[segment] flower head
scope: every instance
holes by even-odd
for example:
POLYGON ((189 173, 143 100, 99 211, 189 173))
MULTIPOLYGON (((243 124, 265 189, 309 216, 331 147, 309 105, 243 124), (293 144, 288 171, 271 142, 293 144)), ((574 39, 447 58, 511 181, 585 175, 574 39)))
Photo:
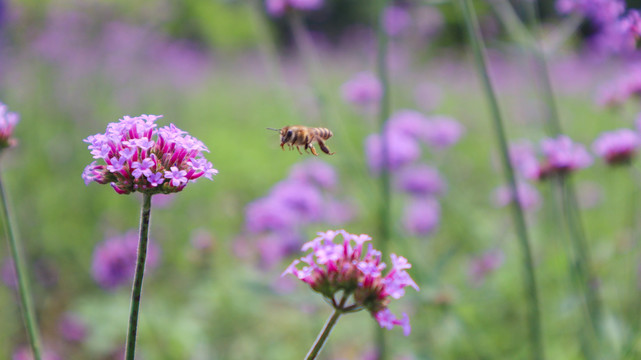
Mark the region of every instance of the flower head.
POLYGON ((500 267, 504 261, 504 253, 499 249, 498 249, 488 251, 472 260, 469 266, 468 273, 470 281, 474 286, 480 286, 484 281, 487 275, 500 267))
POLYGON ((383 91, 382 86, 377 77, 370 73, 366 72, 362 72, 357 74, 342 85, 341 90, 343 99, 350 103, 361 106, 365 106, 375 104, 380 100, 383 91))
POLYGON ((595 140, 592 146, 594 153, 603 158, 609 165, 622 164, 626 164, 630 162, 641 144, 641 139, 637 133, 629 129, 621 129, 603 133, 595 140))
POLYGON ((142 115, 137 117, 125 116, 117 122, 109 124, 105 133, 90 136, 83 141, 89 144, 88 148, 96 161, 88 165, 83 172, 82 177, 87 185, 92 182, 111 185, 118 194, 126 194, 136 191, 153 194, 162 193, 166 194, 181 191, 189 182, 193 182, 202 177, 210 179, 219 172, 203 156, 203 152, 209 151, 203 143, 173 125, 158 128, 154 121, 162 116, 142 115), (99 165, 100 160, 105 163, 99 165))
MULTIPOLYGON (((541 199, 538 190, 528 183, 519 181, 521 182, 517 182, 517 198, 522 208, 526 210, 538 208, 541 202, 541 199)), ((513 195, 510 186, 504 185, 496 188, 492 194, 492 200, 494 205, 498 207, 505 207, 513 201, 513 195)))
POLYGON ((397 182, 397 186, 402 190, 410 194, 419 196, 426 195, 440 195, 446 190, 446 184, 437 169, 427 165, 421 164, 405 168, 400 171, 397 182))
POLYGON ((541 145, 542 152, 544 156, 544 162, 541 169, 540 177, 544 177, 550 173, 558 173, 563 174, 587 167, 592 164, 592 159, 584 146, 574 142, 568 137, 564 135, 561 135, 556 138, 546 138, 542 140, 541 145))
POLYGON ((440 206, 437 200, 430 198, 426 198, 424 199, 417 199, 410 202, 406 207, 404 213, 403 225, 408 233, 417 236, 422 236, 430 234, 435 231, 440 221, 440 206))
POLYGON ((59 320, 58 325, 58 330, 61 336, 66 340, 72 342, 82 342, 86 337, 88 333, 88 329, 86 324, 77 316, 71 313, 67 313, 59 320))
POLYGON ((5 148, 10 147, 15 145, 17 141, 12 138, 13 132, 15 126, 19 121, 19 115, 16 113, 8 111, 8 107, 4 104, 0 102, 0 150, 5 148))
POLYGON ((395 325, 403 327, 405 335, 410 334, 409 319, 405 313, 401 319, 396 318, 387 307, 391 300, 404 296, 404 288, 408 286, 420 290, 406 271, 412 266, 404 257, 391 254, 391 268, 384 274, 387 265, 381 261, 381 253, 370 246, 363 246, 372 238, 365 234, 357 235, 341 230, 330 230, 323 233, 318 233, 318 237, 303 245, 302 251, 312 250, 306 256, 293 261, 283 274, 292 274, 328 299, 339 311, 351 312, 366 308, 382 327, 390 329, 395 325), (345 304, 349 295, 353 298, 353 304, 345 304), (339 292, 343 298, 340 302, 335 298, 339 292), (342 241, 336 241, 338 236, 342 237, 342 241))
MULTIPOLYGON (((112 290, 122 285, 128 284, 132 280, 134 275, 137 257, 138 234, 134 229, 121 236, 112 237, 97 245, 94 251, 92 265, 92 275, 94 279, 99 285, 108 290, 112 290)), ((146 269, 154 269, 158 264, 160 251, 157 245, 150 240, 148 244, 147 254, 146 269)))
POLYGON ((265 4, 267 12, 271 15, 277 17, 284 15, 287 11, 294 10, 308 11, 312 10, 316 10, 323 6, 323 0, 266 0, 265 4))

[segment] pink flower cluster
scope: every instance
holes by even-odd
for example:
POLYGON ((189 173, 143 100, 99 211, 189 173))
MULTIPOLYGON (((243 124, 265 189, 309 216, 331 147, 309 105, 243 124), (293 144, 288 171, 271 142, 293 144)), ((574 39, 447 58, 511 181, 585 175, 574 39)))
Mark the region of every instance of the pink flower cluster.
POLYGON ((318 237, 303 245, 302 251, 312 250, 308 255, 296 260, 284 271, 283 276, 290 273, 311 286, 312 290, 318 292, 331 302, 338 311, 351 312, 366 309, 372 314, 381 327, 391 329, 395 326, 401 326, 406 337, 411 331, 408 315, 404 313, 399 320, 387 307, 392 298, 397 300, 405 294, 404 288, 408 286, 412 287, 418 291, 420 289, 405 270, 412 267, 404 257, 391 254, 392 268, 384 277, 382 273, 386 266, 381 260, 381 252, 375 249, 370 245, 365 251, 363 245, 372 238, 365 234, 357 235, 348 233, 344 230, 330 230, 326 232, 318 233, 318 237), (339 301, 334 297, 340 292, 345 300, 348 295, 353 295, 353 303, 348 305, 343 301, 339 301), (333 241, 338 235, 342 236, 343 242, 338 244, 333 241), (300 263, 307 264, 300 269, 297 267, 300 263))
POLYGON ((19 121, 19 115, 16 113, 8 111, 8 107, 4 104, 0 102, 0 150, 9 147, 16 145, 16 140, 12 138, 13 132, 15 126, 19 121))
POLYGON ((348 102, 360 106, 365 106, 376 105, 382 96, 383 91, 381 83, 376 76, 368 72, 362 72, 355 75, 341 86, 341 90, 343 99, 348 102))
POLYGON ((149 115, 142 115, 137 117, 124 116, 119 122, 110 123, 104 134, 96 134, 84 139, 94 159, 102 159, 105 164, 98 164, 96 160, 86 167, 82 175, 86 185, 93 181, 102 184, 110 184, 118 194, 126 194, 136 191, 153 194, 160 193, 164 194, 181 191, 187 184, 203 176, 211 180, 218 172, 203 156, 204 151, 210 152, 202 142, 176 127, 174 124, 157 129, 154 121, 163 116, 149 115))
POLYGON ((265 4, 267 12, 271 15, 278 17, 283 15, 289 10, 298 10, 305 11, 316 10, 323 6, 323 0, 266 0, 265 4))
POLYGON ((556 138, 546 138, 541 141, 541 151, 542 159, 538 160, 533 148, 528 146, 521 146, 519 149, 511 148, 511 160, 516 169, 526 178, 532 180, 542 180, 554 175, 565 175, 580 169, 590 166, 592 163, 592 158, 584 146, 581 144, 573 142, 568 136, 560 135, 556 138))
POLYGON ((592 146, 594 153, 603 158, 609 165, 624 164, 628 164, 632 159, 641 145, 641 138, 637 132, 629 129, 621 129, 602 133, 594 142, 592 146))

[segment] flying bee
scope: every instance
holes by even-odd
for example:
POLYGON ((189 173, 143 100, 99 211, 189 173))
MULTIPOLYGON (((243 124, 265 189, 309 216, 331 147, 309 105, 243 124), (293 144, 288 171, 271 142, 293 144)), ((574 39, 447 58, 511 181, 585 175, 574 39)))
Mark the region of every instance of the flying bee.
POLYGON ((317 142, 321 150, 328 155, 334 155, 327 147, 324 141, 333 136, 332 131, 326 128, 316 128, 297 125, 292 126, 286 126, 280 129, 268 128, 266 129, 280 132, 280 138, 281 142, 280 146, 284 151, 284 146, 286 143, 291 151, 294 145, 302 156, 300 146, 304 146, 306 153, 310 148, 313 155, 318 156, 316 149, 314 147, 313 142, 317 142))

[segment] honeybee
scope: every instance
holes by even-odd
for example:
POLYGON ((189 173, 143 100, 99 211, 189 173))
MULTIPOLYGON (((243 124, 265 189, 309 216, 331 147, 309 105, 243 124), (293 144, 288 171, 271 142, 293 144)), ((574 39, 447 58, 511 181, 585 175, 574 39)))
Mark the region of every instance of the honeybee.
POLYGON ((266 129, 280 132, 280 138, 281 142, 280 146, 284 151, 284 145, 287 144, 290 150, 295 146, 300 154, 302 155, 300 148, 302 145, 307 153, 310 148, 313 155, 318 156, 316 149, 314 147, 313 142, 317 142, 321 150, 328 155, 332 155, 335 153, 330 151, 324 142, 334 135, 332 131, 326 128, 320 128, 308 127, 300 125, 296 125, 292 126, 286 126, 280 129, 268 128, 266 129))

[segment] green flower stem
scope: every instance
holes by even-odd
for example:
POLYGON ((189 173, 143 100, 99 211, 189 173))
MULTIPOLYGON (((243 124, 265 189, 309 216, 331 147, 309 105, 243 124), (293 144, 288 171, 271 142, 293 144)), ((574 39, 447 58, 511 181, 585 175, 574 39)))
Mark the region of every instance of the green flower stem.
POLYGON ((339 318, 342 314, 342 312, 339 308, 335 308, 334 311, 325 324, 321 332, 318 336, 309 352, 308 353, 305 358, 307 360, 311 360, 316 359, 323 347, 327 339, 339 318))
MULTIPOLYGON (((492 112, 493 124, 501 154, 501 159, 505 176, 513 194, 513 198, 517 198, 517 187, 514 172, 509 157, 505 132, 503 126, 503 122, 495 93, 489 78, 481 33, 471 0, 461 0, 462 8, 466 26, 473 50, 478 72, 481 78, 483 87, 492 112)), ((531 247, 529 242, 527 228, 522 207, 518 201, 512 201, 512 214, 523 256, 523 269, 526 301, 528 311, 527 318, 531 351, 531 358, 537 360, 545 358, 541 332, 541 326, 538 294, 531 247)))
MULTIPOLYGON (((389 149, 388 138, 385 131, 386 123, 390 115, 391 102, 390 89, 390 84, 387 60, 388 50, 388 38, 383 25, 383 14, 389 0, 379 0, 376 15, 377 50, 376 65, 377 76, 381 84, 382 93, 379 105, 379 125, 381 141, 382 164, 380 178, 380 187, 381 195, 379 209, 379 248, 383 256, 386 256, 388 252, 388 243, 391 237, 391 231, 392 227, 391 220, 391 196, 390 175, 388 167, 389 149)), ((386 330, 377 325, 376 330, 376 352, 379 360, 384 360, 388 359, 387 352, 386 330)))
POLYGON ((131 298, 129 323, 128 328, 125 360, 134 360, 135 356, 136 337, 138 324, 138 320, 140 301, 141 296, 147 251, 148 237, 148 233, 150 221, 151 201, 152 194, 144 193, 141 214, 138 250, 138 255, 131 298))
POLYGON ((26 269, 24 266, 19 245, 13 233, 8 201, 5 189, 1 177, 0 180, 0 194, 2 203, 5 228, 5 232, 9 245, 18 283, 19 297, 25 324, 27 329, 30 346, 35 360, 41 360, 41 350, 39 334, 35 317, 35 312, 33 307, 26 269))
POLYGON ((325 95, 324 88, 321 84, 318 68, 318 57, 312 40, 303 22, 302 14, 297 11, 290 11, 287 16, 296 45, 300 52, 304 65, 309 76, 312 89, 321 114, 321 118, 331 120, 336 118, 327 103, 327 98, 325 95))
POLYGON ((581 279, 588 309, 591 324, 596 336, 600 336, 601 303, 599 293, 598 286, 595 282, 596 278, 593 276, 591 266, 590 253, 582 223, 578 209, 578 204, 574 188, 567 178, 563 177, 560 180, 560 186, 562 193, 562 199, 563 211, 570 235, 576 258, 576 269, 581 279))

